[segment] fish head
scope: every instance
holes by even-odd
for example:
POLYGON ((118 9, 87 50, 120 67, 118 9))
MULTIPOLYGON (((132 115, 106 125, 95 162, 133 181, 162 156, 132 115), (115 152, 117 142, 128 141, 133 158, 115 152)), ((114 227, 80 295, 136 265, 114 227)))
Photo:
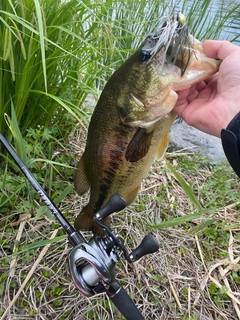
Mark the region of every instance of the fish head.
POLYGON ((149 127, 159 120, 167 116, 175 106, 178 96, 176 92, 186 89, 192 85, 209 77, 218 71, 220 62, 214 59, 207 57, 204 53, 202 43, 193 37, 189 32, 185 17, 179 11, 176 15, 174 11, 168 16, 163 18, 160 28, 147 36, 140 47, 123 65, 120 69, 120 72, 124 70, 121 83, 119 87, 118 109, 122 122, 130 126, 137 127, 149 127))

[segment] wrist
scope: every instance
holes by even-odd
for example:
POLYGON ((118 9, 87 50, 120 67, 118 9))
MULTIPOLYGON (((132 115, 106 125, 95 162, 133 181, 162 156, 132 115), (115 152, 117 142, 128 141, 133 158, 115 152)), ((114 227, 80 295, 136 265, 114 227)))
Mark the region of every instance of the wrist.
POLYGON ((240 177, 240 113, 239 111, 230 122, 227 126, 226 129, 222 129, 221 134, 222 145, 226 156, 229 162, 236 174, 240 177))

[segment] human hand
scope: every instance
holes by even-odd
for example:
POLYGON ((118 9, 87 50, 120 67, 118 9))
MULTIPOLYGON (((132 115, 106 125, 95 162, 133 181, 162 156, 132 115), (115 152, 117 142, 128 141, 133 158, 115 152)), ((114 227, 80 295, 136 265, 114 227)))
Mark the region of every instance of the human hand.
POLYGON ((218 73, 206 80, 198 83, 185 90, 178 92, 178 100, 173 110, 184 119, 186 123, 202 131, 215 136, 220 137, 220 133, 223 128, 226 128, 229 123, 240 110, 240 47, 232 44, 228 41, 206 40, 203 44, 205 54, 209 57, 223 60, 222 61, 218 73))

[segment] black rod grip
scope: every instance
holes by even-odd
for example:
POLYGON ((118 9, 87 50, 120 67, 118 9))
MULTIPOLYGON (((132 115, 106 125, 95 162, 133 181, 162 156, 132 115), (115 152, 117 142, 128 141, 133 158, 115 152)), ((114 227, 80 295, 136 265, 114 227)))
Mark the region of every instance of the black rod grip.
POLYGON ((113 281, 110 285, 110 287, 106 292, 107 294, 114 304, 122 314, 127 320, 144 320, 143 316, 141 314, 133 301, 124 289, 117 281, 113 281))

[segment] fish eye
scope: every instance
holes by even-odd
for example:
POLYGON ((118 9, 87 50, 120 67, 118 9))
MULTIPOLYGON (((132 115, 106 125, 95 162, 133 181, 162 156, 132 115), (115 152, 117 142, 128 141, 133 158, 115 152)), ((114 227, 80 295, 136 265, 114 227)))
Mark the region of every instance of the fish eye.
POLYGON ((146 62, 150 59, 151 55, 149 51, 142 49, 140 53, 140 61, 142 62, 146 62))

